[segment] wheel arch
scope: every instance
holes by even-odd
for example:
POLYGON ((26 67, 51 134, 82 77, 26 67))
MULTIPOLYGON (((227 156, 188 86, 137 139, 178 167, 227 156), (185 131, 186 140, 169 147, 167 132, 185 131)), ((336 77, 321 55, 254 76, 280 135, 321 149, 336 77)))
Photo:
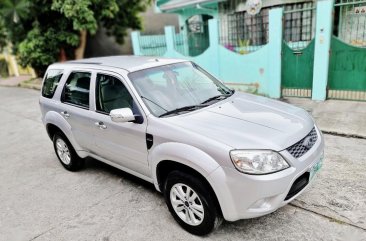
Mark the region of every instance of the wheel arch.
POLYGON ((178 170, 186 172, 200 178, 204 182, 205 182, 212 192, 217 202, 217 204, 221 213, 221 207, 214 187, 207 177, 220 166, 211 156, 196 147, 185 144, 172 142, 167 142, 154 147, 149 155, 149 161, 151 169, 151 172, 155 187, 158 191, 163 192, 163 186, 167 176, 171 171, 178 170))
POLYGON ((46 126, 47 133, 50 139, 53 140, 53 136, 58 132, 64 133, 63 132, 59 127, 58 128, 55 124, 49 123, 47 123, 46 126))
POLYGON ((167 161, 172 161, 176 163, 181 164, 190 168, 196 171, 205 178, 217 168, 220 166, 211 156, 199 149, 193 146, 181 143, 171 142, 167 142, 154 147, 150 152, 148 158, 151 170, 152 177, 154 181, 155 186, 157 190, 161 191, 159 185, 157 177, 157 171, 159 163, 167 161))
POLYGON ((160 162, 159 162, 156 168, 156 177, 157 185, 159 186, 159 190, 164 193, 164 186, 166 179, 171 172, 174 171, 180 171, 184 173, 189 174, 193 176, 203 182, 205 186, 209 189, 209 191, 214 199, 214 202, 217 208, 221 215, 222 215, 222 211, 221 206, 216 193, 213 188, 211 184, 205 176, 201 173, 193 168, 179 162, 174 161, 170 160, 164 160, 160 162))
POLYGON ((46 115, 44 119, 44 123, 46 128, 47 133, 51 140, 53 139, 53 135, 57 132, 59 131, 63 133, 70 142, 77 153, 81 148, 77 143, 74 138, 72 133, 70 124, 58 113, 54 111, 49 111, 46 115))

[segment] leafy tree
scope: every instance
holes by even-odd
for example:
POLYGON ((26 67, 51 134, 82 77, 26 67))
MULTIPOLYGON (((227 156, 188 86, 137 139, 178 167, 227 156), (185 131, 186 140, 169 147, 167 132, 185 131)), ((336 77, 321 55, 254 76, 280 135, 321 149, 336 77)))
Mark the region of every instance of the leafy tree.
POLYGON ((7 31, 5 25, 4 19, 1 16, 0 19, 0 53, 7 44, 7 31))
POLYGON ((105 28, 108 34, 115 37, 116 41, 122 44, 128 28, 141 29, 141 21, 138 14, 146 9, 151 0, 31 0, 1 0, 6 2, 6 4, 0 4, 0 13, 3 13, 6 18, 7 26, 12 26, 9 30, 11 36, 10 39, 15 47, 15 51, 18 53, 20 62, 23 66, 30 65, 35 68, 38 74, 42 75, 48 65, 59 60, 71 59, 75 58, 78 59, 83 57, 88 34, 95 34, 98 28, 105 28), (26 10, 22 6, 27 6, 26 10))
POLYGON ((15 53, 17 49, 17 43, 23 40, 26 36, 27 30, 31 29, 31 21, 27 21, 30 16, 30 2, 27 0, 0 0, 0 16, 2 16, 5 25, 7 29, 3 31, 7 33, 7 37, 10 42, 14 43, 15 53))

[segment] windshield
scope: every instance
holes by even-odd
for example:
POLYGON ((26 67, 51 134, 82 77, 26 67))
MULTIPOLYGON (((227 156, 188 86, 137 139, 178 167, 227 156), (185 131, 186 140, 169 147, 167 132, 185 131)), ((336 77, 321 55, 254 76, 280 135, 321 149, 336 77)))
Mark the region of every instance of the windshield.
POLYGON ((187 107, 203 107, 220 100, 232 94, 234 92, 195 64, 191 62, 184 62, 182 63, 171 64, 133 72, 128 75, 132 83, 138 92, 142 99, 153 115, 157 116, 161 116, 172 113, 178 114, 180 110, 191 111, 198 108, 184 108, 187 107))

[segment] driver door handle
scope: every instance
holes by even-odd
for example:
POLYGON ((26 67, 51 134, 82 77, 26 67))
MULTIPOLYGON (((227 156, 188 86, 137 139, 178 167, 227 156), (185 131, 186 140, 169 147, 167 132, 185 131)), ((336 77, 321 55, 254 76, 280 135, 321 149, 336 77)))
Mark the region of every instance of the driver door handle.
POLYGON ((108 127, 101 121, 97 122, 95 122, 95 126, 99 127, 99 129, 105 129, 108 127))

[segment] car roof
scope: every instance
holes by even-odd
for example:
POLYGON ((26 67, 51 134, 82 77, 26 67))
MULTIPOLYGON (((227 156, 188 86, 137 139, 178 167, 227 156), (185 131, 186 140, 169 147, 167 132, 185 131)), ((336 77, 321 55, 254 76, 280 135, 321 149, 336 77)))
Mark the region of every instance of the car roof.
POLYGON ((118 68, 123 69, 129 72, 132 72, 144 69, 165 65, 170 64, 178 63, 188 61, 181 59, 176 59, 159 57, 139 56, 128 56, 116 56, 102 57, 90 58, 78 60, 68 61, 66 62, 53 64, 52 67, 56 65, 66 65, 70 64, 81 65, 93 66, 93 67, 97 66, 101 66, 118 68))

